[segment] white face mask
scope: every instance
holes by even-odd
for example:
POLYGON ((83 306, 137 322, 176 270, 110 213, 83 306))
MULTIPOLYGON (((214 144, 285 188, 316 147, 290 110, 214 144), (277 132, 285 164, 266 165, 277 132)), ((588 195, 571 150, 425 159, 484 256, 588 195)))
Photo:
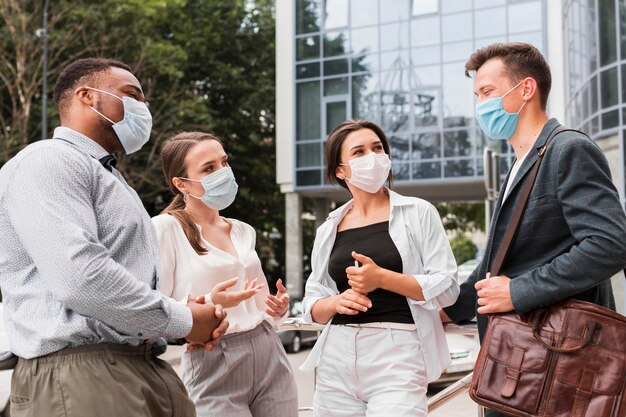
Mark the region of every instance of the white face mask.
POLYGON ((342 165, 349 165, 352 172, 352 177, 346 180, 351 184, 368 193, 375 193, 379 191, 387 179, 391 168, 391 161, 388 154, 378 154, 373 152, 364 156, 350 160, 348 164, 339 164, 342 165))
POLYGON ((136 152, 149 140, 152 126, 152 117, 146 103, 139 101, 127 96, 121 98, 116 95, 109 92, 89 87, 84 87, 86 88, 112 96, 122 101, 124 110, 124 117, 120 122, 115 122, 94 108, 90 106, 91 109, 108 121, 112 123, 112 126, 126 153, 129 154, 136 152))
POLYGON ((209 207, 218 211, 225 209, 232 204, 237 194, 238 188, 232 169, 229 167, 225 167, 206 176, 199 180, 181 177, 179 178, 186 180, 200 182, 205 190, 205 194, 199 197, 188 193, 188 195, 200 200, 209 207))

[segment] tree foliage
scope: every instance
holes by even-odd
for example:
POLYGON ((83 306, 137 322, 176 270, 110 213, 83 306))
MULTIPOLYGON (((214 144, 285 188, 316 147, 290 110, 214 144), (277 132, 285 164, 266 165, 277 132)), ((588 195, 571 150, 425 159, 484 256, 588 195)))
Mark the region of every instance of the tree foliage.
MULTIPOLYGON (((257 229, 260 252, 264 254, 283 253, 283 239, 269 239, 270 231, 284 231, 284 202, 275 181, 274 123, 275 79, 274 56, 275 52, 274 7, 272 0, 232 0, 227 2, 216 0, 59 0, 49 2, 49 84, 53 85, 61 69, 78 58, 102 56, 120 60, 130 65, 142 84, 154 119, 151 141, 140 152, 121 158, 118 166, 128 181, 138 192, 151 215, 157 214, 171 198, 162 178, 159 153, 163 141, 173 134, 185 130, 199 130, 211 132, 222 138, 240 187, 237 201, 224 214, 250 223, 257 229)), ((42 80, 41 41, 35 34, 42 26, 43 0, 0 0, 0 166, 29 143, 41 138, 41 86, 42 80)), ((48 109, 50 132, 59 123, 55 110, 51 104, 48 109)))

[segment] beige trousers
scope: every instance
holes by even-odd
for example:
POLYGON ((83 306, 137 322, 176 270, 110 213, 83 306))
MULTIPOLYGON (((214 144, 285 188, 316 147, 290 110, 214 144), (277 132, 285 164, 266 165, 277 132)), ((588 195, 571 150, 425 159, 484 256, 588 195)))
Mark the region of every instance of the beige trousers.
POLYGON ((62 350, 46 356, 28 360, 20 358, 13 374, 11 392, 11 416, 16 417, 196 417, 193 404, 188 397, 183 384, 169 364, 152 356, 151 348, 147 344, 139 347, 110 344, 100 344, 62 350))

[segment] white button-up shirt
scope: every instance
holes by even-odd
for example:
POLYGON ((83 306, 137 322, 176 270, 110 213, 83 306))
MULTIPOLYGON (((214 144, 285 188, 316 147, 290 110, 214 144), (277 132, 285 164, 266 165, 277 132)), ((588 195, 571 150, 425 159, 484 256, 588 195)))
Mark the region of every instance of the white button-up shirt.
MULTIPOLYGON (((407 297, 421 343, 429 382, 438 379, 442 372, 450 363, 450 356, 442 324, 437 309, 452 305, 460 293, 457 278, 457 266, 438 212, 432 204, 418 198, 408 197, 389 191, 390 199, 389 233, 401 256, 404 274, 413 275, 422 288, 425 301, 418 301, 407 297)), ((320 299, 339 294, 335 283, 328 273, 329 258, 336 238, 338 224, 353 205, 352 200, 329 214, 328 219, 318 228, 311 258, 312 272, 307 282, 305 297, 303 303, 305 320, 312 322, 311 311, 315 303, 320 299)), ((318 365, 332 318, 328 323, 301 369, 305 371, 311 371, 318 365)))
POLYGON ((253 329, 264 320, 274 327, 279 325, 276 319, 266 313, 265 297, 269 292, 266 278, 262 269, 260 260, 255 250, 256 233, 253 227, 243 222, 233 219, 226 219, 231 225, 230 237, 237 254, 236 257, 213 246, 202 238, 202 243, 209 252, 204 255, 199 255, 190 244, 179 221, 171 215, 163 214, 152 219, 159 240, 161 269, 160 290, 164 295, 178 299, 183 299, 189 294, 207 294, 207 301, 211 300, 208 294, 218 284, 238 276, 237 284, 226 291, 241 291, 245 280, 251 281, 256 278, 258 283, 265 283, 264 288, 252 297, 241 302, 236 306, 227 309, 229 325, 226 335, 253 329))

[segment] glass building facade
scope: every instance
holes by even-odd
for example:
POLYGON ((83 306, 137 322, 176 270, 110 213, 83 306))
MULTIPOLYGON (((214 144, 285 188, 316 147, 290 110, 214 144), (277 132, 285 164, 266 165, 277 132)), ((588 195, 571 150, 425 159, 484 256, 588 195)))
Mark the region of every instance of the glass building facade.
POLYGON ((567 109, 570 125, 589 133, 595 140, 616 135, 619 139, 623 181, 619 181, 626 185, 626 176, 623 169, 626 159, 626 148, 623 141, 626 136, 626 0, 566 0, 564 4, 565 44, 569 77, 568 85, 567 109))
MULTIPOLYGON (((324 187, 323 146, 328 133, 338 124, 347 118, 366 118, 381 124, 391 143, 394 178, 395 182, 448 181, 460 178, 482 180, 483 148, 487 143, 474 118, 473 82, 464 76, 464 65, 471 53, 478 48, 497 42, 519 41, 531 43, 546 53, 546 4, 544 0, 296 0, 294 21, 295 27, 295 164, 295 188, 301 190, 324 187)), ((502 169, 506 173, 512 154, 504 141, 488 144, 504 154, 502 169)), ((613 60, 612 69, 617 72, 618 53, 613 60)), ((594 71, 590 77, 599 77, 594 71)))

